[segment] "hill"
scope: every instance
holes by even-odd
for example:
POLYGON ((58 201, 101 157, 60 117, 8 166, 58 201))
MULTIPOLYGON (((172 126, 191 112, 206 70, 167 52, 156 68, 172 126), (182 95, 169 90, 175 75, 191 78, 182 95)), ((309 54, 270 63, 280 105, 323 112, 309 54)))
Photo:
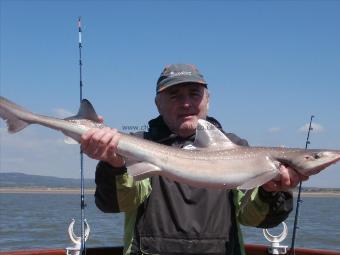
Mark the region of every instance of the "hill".
MULTIPOLYGON (((33 175, 16 172, 4 172, 0 174, 0 188, 12 188, 16 187, 29 188, 76 188, 76 189, 80 187, 80 178, 62 178, 49 176, 33 175)), ((340 188, 330 188, 308 187, 303 187, 301 191, 306 192, 313 193, 318 192, 340 192, 340 188)), ((85 179, 84 184, 85 188, 94 189, 95 187, 95 183, 94 179, 85 179)), ((299 189, 295 188, 294 190, 295 192, 299 189)))
MULTIPOLYGON (((0 187, 4 188, 5 187, 32 187, 55 188, 80 188, 80 179, 74 178, 61 178, 49 176, 32 175, 16 172, 5 172, 0 174, 0 187)), ((94 179, 84 179, 84 186, 87 188, 95 188, 95 184, 94 179)))

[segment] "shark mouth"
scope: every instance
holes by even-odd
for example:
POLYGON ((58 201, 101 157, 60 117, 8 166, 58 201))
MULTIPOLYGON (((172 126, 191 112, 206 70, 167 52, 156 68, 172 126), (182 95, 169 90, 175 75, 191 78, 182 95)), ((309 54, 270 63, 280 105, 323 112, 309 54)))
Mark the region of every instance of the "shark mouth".
POLYGON ((307 171, 305 174, 307 176, 309 176, 317 174, 324 169, 340 160, 340 157, 338 157, 333 160, 320 165, 307 171))

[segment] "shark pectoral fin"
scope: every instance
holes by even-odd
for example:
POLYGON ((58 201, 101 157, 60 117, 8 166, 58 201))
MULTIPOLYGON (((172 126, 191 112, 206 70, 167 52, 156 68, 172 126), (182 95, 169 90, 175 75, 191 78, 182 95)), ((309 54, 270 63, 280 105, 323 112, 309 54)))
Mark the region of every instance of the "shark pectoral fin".
POLYGON ((162 171, 160 168, 155 165, 152 164, 147 162, 137 162, 139 163, 134 163, 130 165, 127 165, 127 173, 133 177, 135 181, 141 180, 156 174, 162 171))
POLYGON ((268 182, 273 179, 278 175, 280 166, 280 163, 272 158, 268 156, 266 156, 264 161, 259 162, 259 164, 263 166, 263 169, 267 169, 268 170, 263 173, 258 175, 251 179, 247 182, 241 185, 239 188, 248 190, 253 188, 258 187, 268 182))
POLYGON ((224 134, 217 128, 214 125, 207 121, 202 119, 199 119, 197 124, 195 140, 193 146, 197 148, 208 148, 212 150, 232 149, 237 147, 239 146, 234 143, 224 134))
POLYGON ((278 172, 274 170, 273 171, 267 172, 266 173, 255 177, 256 178, 251 179, 247 182, 243 184, 238 188, 242 189, 249 190, 262 185, 273 179, 275 177, 276 177, 278 172))
POLYGON ((65 136, 64 138, 64 142, 67 144, 79 144, 80 139, 80 135, 73 134, 72 132, 62 131, 65 136))
POLYGON ((247 190, 240 203, 240 207, 239 207, 240 209, 238 210, 243 211, 245 209, 246 205, 250 202, 251 198, 251 196, 255 188, 254 188, 247 190))
POLYGON ((75 144, 79 144, 76 140, 70 137, 66 136, 65 135, 64 142, 67 144, 73 144, 71 145, 75 144))

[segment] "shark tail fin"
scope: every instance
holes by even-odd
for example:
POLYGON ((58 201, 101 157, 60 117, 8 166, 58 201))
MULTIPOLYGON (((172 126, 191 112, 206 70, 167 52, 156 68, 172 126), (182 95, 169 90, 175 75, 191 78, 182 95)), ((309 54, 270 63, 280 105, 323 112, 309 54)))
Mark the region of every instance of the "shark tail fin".
POLYGON ((3 97, 0 97, 0 117, 6 121, 8 132, 13 133, 19 132, 31 123, 19 117, 25 114, 32 114, 32 113, 10 101, 3 97))
POLYGON ((30 124, 26 122, 14 117, 15 118, 8 118, 6 121, 9 133, 15 133, 20 131, 30 124))

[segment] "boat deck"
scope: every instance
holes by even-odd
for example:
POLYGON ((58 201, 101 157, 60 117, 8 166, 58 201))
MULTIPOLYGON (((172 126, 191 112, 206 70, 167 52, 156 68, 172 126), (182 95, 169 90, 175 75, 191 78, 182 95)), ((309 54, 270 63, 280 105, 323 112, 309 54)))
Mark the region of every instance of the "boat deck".
MULTIPOLYGON (((66 253, 65 249, 43 249, 39 250, 30 250, 20 251, 0 252, 0 255, 65 255, 66 253)), ((123 254, 123 247, 96 247, 92 248, 86 248, 86 255, 119 255, 123 254)), ((318 249, 296 248, 295 251, 295 255, 340 255, 340 251, 324 250, 318 249)), ((249 255, 262 255, 269 254, 267 250, 267 246, 263 245, 250 244, 246 244, 246 253, 249 255)), ((289 250, 288 253, 289 255, 289 250)))

